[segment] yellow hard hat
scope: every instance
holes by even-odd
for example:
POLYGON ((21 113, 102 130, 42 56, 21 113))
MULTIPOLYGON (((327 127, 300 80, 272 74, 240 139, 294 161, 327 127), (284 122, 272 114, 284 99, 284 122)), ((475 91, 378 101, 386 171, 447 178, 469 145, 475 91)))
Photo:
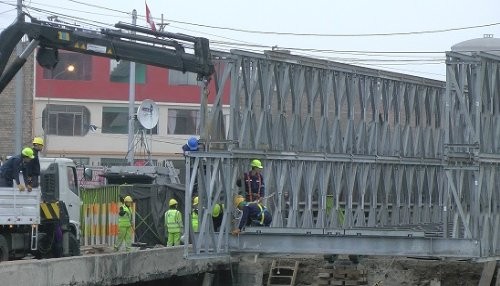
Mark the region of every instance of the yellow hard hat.
POLYGON ((40 137, 36 137, 34 138, 32 143, 35 144, 42 145, 43 147, 44 143, 44 140, 40 137))
POLYGON ((21 153, 23 156, 31 159, 34 159, 34 153, 32 148, 27 147, 23 149, 21 153))
POLYGON ((193 202, 193 206, 196 205, 198 205, 199 201, 199 199, 197 195, 195 198, 194 196, 193 202))
POLYGON ((240 203, 244 202, 245 200, 245 198, 243 196, 239 195, 237 196, 233 199, 234 207, 238 207, 240 203))
POLYGON ((124 198, 124 202, 133 202, 133 200, 131 196, 127 196, 124 198))
POLYGON ((213 209, 212 216, 213 217, 218 217, 220 214, 222 210, 221 206, 218 202, 217 205, 216 203, 213 209))
POLYGON ((169 206, 172 206, 178 204, 177 200, 173 199, 170 199, 169 202, 169 206))
POLYGON ((252 160, 250 165, 252 166, 250 167, 255 167, 261 169, 263 168, 262 164, 260 160, 255 159, 253 160, 252 160))

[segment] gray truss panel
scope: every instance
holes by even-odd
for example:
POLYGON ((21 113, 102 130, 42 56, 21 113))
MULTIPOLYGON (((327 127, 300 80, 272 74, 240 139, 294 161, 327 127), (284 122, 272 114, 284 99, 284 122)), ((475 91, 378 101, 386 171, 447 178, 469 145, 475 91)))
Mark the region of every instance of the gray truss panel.
MULTIPOLYGON (((274 216, 271 229, 286 226, 283 241, 294 240, 284 245, 275 234, 261 233, 262 240, 276 239, 277 246, 289 252, 303 251, 311 240, 319 245, 345 254, 357 246, 334 236, 335 245, 322 245, 322 239, 311 235, 327 228, 346 233, 355 227, 368 231, 388 227, 387 233, 378 237, 361 237, 366 248, 381 250, 376 254, 392 254, 388 247, 394 242, 391 237, 403 229, 420 230, 426 237, 406 237, 404 242, 396 241, 404 253, 420 256, 428 255, 451 256, 453 247, 464 250, 463 256, 492 256, 500 254, 499 232, 500 214, 499 176, 500 150, 500 80, 498 59, 487 55, 463 55, 454 52, 447 55, 447 84, 405 75, 398 75, 326 61, 273 52, 258 54, 241 51, 233 51, 223 57, 218 57, 219 64, 215 78, 217 95, 212 111, 201 128, 202 139, 219 139, 237 143, 226 149, 211 148, 211 152, 188 155, 189 159, 199 159, 211 166, 206 173, 201 165, 196 166, 197 172, 188 173, 186 199, 190 199, 195 175, 199 177, 199 191, 207 196, 207 210, 217 197, 230 205, 232 196, 243 191, 235 186, 235 182, 248 168, 250 159, 259 158, 263 163, 267 197, 265 203, 274 216), (229 132, 225 139, 221 98, 223 87, 230 85, 229 132)), ((213 233, 208 211, 202 217, 202 229, 194 251, 198 254, 204 252, 227 253, 229 240, 235 241, 229 234, 234 221, 229 217, 222 233, 213 233)), ((243 244, 239 251, 248 251, 253 247, 243 244)))

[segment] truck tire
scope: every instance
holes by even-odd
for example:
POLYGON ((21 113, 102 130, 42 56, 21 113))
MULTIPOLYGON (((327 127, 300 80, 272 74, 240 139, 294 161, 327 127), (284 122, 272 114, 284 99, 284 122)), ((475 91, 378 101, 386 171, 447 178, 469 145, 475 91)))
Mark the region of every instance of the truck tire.
POLYGON ((9 257, 9 252, 8 245, 6 239, 2 236, 0 234, 0 262, 3 261, 8 261, 9 257))
POLYGON ((39 237, 38 245, 38 249, 35 253, 35 258, 40 259, 45 259, 52 258, 53 256, 52 245, 53 237, 49 236, 45 234, 40 234, 39 237))
POLYGON ((69 256, 79 256, 80 254, 80 245, 79 241, 73 233, 69 233, 69 256))

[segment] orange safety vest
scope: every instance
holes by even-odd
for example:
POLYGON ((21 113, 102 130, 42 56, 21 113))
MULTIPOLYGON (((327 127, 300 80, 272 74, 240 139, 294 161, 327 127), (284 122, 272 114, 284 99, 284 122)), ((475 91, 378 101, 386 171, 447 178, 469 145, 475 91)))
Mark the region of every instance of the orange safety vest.
MULTIPOLYGON (((252 178, 250 177, 250 173, 244 173, 244 177, 246 184, 247 182, 247 187, 249 194, 249 198, 250 202, 254 201, 253 194, 251 187, 252 178)), ((260 199, 261 196, 262 180, 263 179, 261 174, 259 172, 257 181, 258 185, 258 191, 256 195, 257 197, 254 199, 260 199)))

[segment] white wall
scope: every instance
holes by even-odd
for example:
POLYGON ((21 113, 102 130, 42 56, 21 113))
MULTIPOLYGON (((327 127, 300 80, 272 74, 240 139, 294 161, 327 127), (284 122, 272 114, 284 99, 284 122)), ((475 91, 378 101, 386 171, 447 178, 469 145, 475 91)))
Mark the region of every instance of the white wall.
MULTIPOLYGON (((108 158, 125 158, 128 147, 128 134, 108 134, 102 133, 99 127, 95 132, 89 132, 84 136, 63 136, 47 135, 46 138, 44 156, 69 157, 79 157, 90 158, 91 164, 98 165, 101 157, 108 158)), ((174 104, 158 104, 160 110, 158 128, 158 135, 153 135, 150 149, 152 154, 152 158, 158 160, 182 158, 181 147, 191 135, 167 135, 168 108, 175 108, 184 107, 199 108, 199 106, 174 104)), ((113 106, 128 107, 128 102, 109 101, 93 102, 58 99, 51 99, 49 104, 78 105, 84 105, 90 112, 90 123, 100 127, 102 120, 102 110, 103 106, 113 106)), ((34 135, 44 137, 44 133, 42 126, 42 113, 47 104, 47 100, 35 98, 34 107, 34 120, 33 125, 34 131, 34 135)), ((145 156, 145 148, 135 148, 136 158, 140 158, 141 153, 145 156)), ((140 137, 136 135, 135 140, 137 141, 140 137)), ((147 135, 148 141, 151 136, 147 135)))

